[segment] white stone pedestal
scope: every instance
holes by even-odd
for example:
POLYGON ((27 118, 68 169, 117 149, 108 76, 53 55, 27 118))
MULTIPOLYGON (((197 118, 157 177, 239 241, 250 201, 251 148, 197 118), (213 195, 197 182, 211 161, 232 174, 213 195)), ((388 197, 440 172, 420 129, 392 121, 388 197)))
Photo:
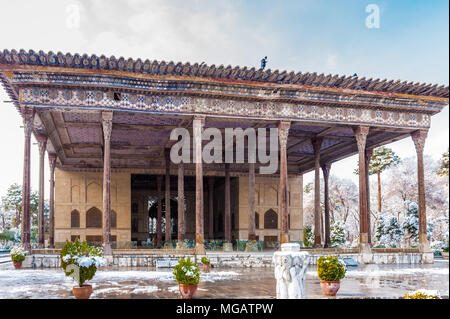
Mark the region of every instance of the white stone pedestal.
POLYGON ((305 284, 306 270, 310 260, 310 256, 309 253, 300 251, 300 245, 295 243, 287 243, 281 245, 281 251, 274 252, 273 261, 275 268, 275 279, 277 280, 276 289, 276 295, 277 299, 306 299, 305 290, 305 284))

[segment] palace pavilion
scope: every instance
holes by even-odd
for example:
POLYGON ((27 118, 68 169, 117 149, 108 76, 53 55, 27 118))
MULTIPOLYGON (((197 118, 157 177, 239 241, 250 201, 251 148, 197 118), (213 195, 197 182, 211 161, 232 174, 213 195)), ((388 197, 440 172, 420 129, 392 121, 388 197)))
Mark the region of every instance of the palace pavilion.
POLYGON ((426 192, 424 182, 423 151, 432 116, 449 103, 449 88, 443 85, 331 75, 193 63, 183 63, 47 52, 5 50, 0 52, 0 79, 14 106, 23 118, 24 136, 22 242, 30 251, 30 137, 34 135, 39 145, 39 197, 38 242, 39 247, 58 247, 67 240, 83 240, 102 243, 106 254, 132 243, 152 242, 158 248, 169 242, 195 241, 195 254, 204 254, 204 240, 218 239, 225 241, 224 250, 235 240, 262 240, 266 246, 276 242, 302 241, 303 235, 303 174, 315 171, 314 245, 318 247, 330 247, 330 223, 328 201, 328 178, 331 165, 344 158, 359 154, 359 193, 360 249, 368 252, 371 248, 368 165, 373 148, 406 138, 412 138, 417 152, 420 251, 429 251, 426 233, 426 192), (169 155, 174 141, 169 138, 173 128, 185 128, 194 136, 190 148, 198 150, 208 141, 202 141, 201 132, 207 128, 218 128, 221 132, 228 128, 278 128, 279 150, 279 166, 275 174, 259 174, 261 163, 237 162, 230 163, 172 162, 169 155), (50 163, 49 226, 47 239, 44 230, 44 161, 46 152, 50 163), (324 177, 324 208, 321 204, 320 174, 324 177))

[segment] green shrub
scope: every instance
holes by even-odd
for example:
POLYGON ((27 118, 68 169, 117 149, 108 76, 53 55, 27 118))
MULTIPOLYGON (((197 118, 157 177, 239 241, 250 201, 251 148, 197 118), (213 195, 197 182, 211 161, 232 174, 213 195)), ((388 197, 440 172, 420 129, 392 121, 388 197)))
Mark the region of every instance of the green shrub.
POLYGON ((441 299, 440 294, 436 291, 422 289, 418 289, 418 290, 408 293, 407 293, 404 295, 404 299, 441 299))
POLYGON ((312 247, 314 242, 314 235, 311 226, 305 226, 303 229, 303 243, 305 247, 312 247))
POLYGON ((317 262, 317 270, 319 278, 324 281, 339 281, 345 277, 346 272, 346 268, 345 263, 335 256, 326 256, 328 257, 321 256, 317 262))
POLYGON ((210 264, 210 260, 205 256, 204 255, 201 259, 201 263, 204 264, 210 264))
POLYGON ((95 275, 97 268, 101 267, 105 265, 105 261, 102 257, 102 252, 101 248, 88 245, 85 241, 81 243, 76 238, 75 242, 66 242, 60 253, 61 266, 64 271, 66 276, 72 277, 79 284, 80 288, 87 280, 91 280, 95 275))
POLYGON ((185 260, 183 257, 178 260, 178 264, 174 268, 173 273, 175 277, 175 281, 180 284, 193 285, 197 285, 200 280, 200 274, 198 266, 193 262, 191 261, 189 257, 185 260))

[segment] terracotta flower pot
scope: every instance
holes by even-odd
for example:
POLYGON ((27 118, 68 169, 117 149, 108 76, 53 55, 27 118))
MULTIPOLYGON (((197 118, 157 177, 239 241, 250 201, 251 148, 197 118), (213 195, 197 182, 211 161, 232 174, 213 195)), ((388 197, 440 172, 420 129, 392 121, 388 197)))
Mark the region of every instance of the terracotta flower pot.
POLYGON ((449 259, 449 252, 442 252, 442 257, 445 259, 449 259))
POLYGON ((192 299, 197 291, 198 285, 179 284, 179 289, 182 299, 192 299))
POLYGON ((73 289, 73 293, 76 299, 89 299, 91 294, 92 294, 92 286, 90 285, 82 285, 81 287, 77 286, 74 286, 73 289))
POLYGON ((211 268, 211 264, 203 264, 203 271, 205 272, 209 272, 211 268))
POLYGON ((327 296, 336 296, 337 293, 340 287, 340 281, 325 281, 321 280, 320 283, 321 289, 322 287, 323 293, 327 296))
POLYGON ((22 262, 13 262, 13 264, 16 270, 17 269, 21 269, 22 265, 22 262))

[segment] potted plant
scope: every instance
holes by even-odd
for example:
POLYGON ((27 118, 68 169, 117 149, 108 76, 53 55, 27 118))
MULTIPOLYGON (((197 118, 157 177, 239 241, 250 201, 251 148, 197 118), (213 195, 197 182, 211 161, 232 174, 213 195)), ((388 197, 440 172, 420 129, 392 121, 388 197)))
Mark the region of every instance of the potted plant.
POLYGON ((346 267, 345 263, 336 256, 326 256, 328 257, 321 256, 317 262, 317 269, 318 275, 320 279, 320 285, 323 291, 326 296, 335 296, 340 287, 340 280, 344 278, 346 273, 346 267))
POLYGON ((68 242, 67 240, 65 245, 62 249, 60 255, 61 264, 66 276, 72 277, 79 285, 73 287, 73 293, 76 299, 88 299, 92 293, 92 286, 84 283, 88 280, 91 280, 94 276, 97 270, 97 268, 105 266, 105 261, 102 257, 102 252, 101 248, 90 246, 85 242, 80 243, 78 239, 73 242, 68 242))
POLYGON ((204 255, 201 259, 201 262, 203 266, 203 271, 205 272, 209 272, 211 267, 210 260, 205 256, 204 255))
POLYGON ((11 259, 15 268, 15 269, 19 269, 22 267, 22 263, 25 259, 26 253, 24 249, 21 245, 17 245, 17 246, 12 247, 11 252, 10 250, 11 259))
POLYGON ((175 276, 175 280, 179 285, 179 289, 182 299, 192 299, 196 293, 200 279, 200 275, 198 266, 188 258, 186 259, 183 257, 178 260, 178 264, 174 268, 173 273, 175 276))

